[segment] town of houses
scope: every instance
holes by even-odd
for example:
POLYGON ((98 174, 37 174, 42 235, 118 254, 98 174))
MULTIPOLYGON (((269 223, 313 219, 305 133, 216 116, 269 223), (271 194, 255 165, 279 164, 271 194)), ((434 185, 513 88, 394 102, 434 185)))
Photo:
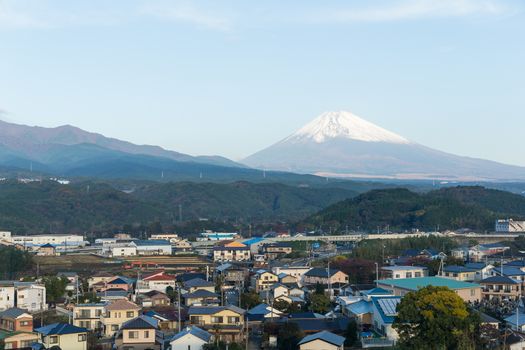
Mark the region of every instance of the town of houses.
POLYGON ((510 248, 501 242, 460 246, 445 252, 431 247, 424 249, 409 249, 398 255, 385 257, 383 263, 376 266, 375 279, 366 283, 357 282, 351 274, 330 266, 331 246, 325 249, 319 244, 305 255, 293 259, 296 246, 288 233, 273 234, 279 241, 268 240, 263 237, 242 238, 239 234, 207 231, 191 242, 174 234, 154 234, 145 239, 135 239, 125 233, 88 242, 82 235, 50 235, 16 236, 8 232, 0 232, 0 244, 31 252, 34 256, 52 258, 92 255, 120 262, 117 269, 78 271, 65 269, 56 274, 68 280, 63 297, 51 303, 47 298, 46 286, 40 276, 25 276, 21 279, 0 281, 0 343, 4 349, 57 349, 72 350, 103 349, 142 350, 148 349, 199 350, 214 344, 236 344, 250 349, 275 348, 278 341, 276 334, 266 332, 268 323, 282 327, 293 322, 303 334, 296 347, 302 350, 337 350, 345 348, 350 323, 356 324, 358 343, 352 348, 387 348, 395 346, 399 336, 392 326, 397 314, 396 307, 407 293, 429 286, 443 286, 453 291, 473 309, 491 310, 490 314, 478 310, 483 324, 505 333, 505 346, 510 349, 525 349, 525 308, 521 301, 525 294, 525 256, 510 254, 510 248), (197 255, 206 263, 201 267, 179 265, 175 268, 162 265, 161 259, 197 255), (328 299, 328 308, 322 312, 312 309, 312 301, 320 291, 328 299), (438 272, 431 275, 427 267, 412 263, 423 260, 440 262, 438 272), (458 264, 444 264, 446 257, 453 257, 458 264))

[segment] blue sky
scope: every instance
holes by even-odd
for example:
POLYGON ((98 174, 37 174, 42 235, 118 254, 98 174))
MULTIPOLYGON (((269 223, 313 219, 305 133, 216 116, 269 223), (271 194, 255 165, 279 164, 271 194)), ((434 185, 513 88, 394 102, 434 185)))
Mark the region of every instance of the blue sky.
POLYGON ((416 142, 453 153, 525 165, 523 133, 525 129, 525 2, 509 0, 263 1, 62 0, 0 0, 0 107, 2 119, 31 125, 54 126, 68 124, 137 143, 157 144, 170 149, 192 154, 220 154, 237 160, 283 138, 326 110, 347 110, 416 142))

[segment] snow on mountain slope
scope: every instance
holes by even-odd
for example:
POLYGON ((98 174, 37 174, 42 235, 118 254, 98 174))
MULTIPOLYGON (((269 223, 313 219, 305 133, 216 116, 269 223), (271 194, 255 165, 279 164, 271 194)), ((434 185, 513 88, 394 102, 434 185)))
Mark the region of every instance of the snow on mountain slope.
POLYGON ((485 160, 459 156, 432 149, 411 141, 360 118, 349 112, 325 112, 324 113, 285 139, 249 156, 242 162, 256 168, 343 177, 419 179, 466 179, 470 181, 487 180, 525 180, 525 168, 485 160))
POLYGON ((346 138, 354 140, 369 142, 383 142, 401 144, 408 144, 410 141, 396 134, 363 119, 350 112, 344 111, 337 112, 331 111, 322 114, 290 136, 284 140, 284 142, 311 139, 318 143, 324 142, 328 139, 339 138, 346 138))

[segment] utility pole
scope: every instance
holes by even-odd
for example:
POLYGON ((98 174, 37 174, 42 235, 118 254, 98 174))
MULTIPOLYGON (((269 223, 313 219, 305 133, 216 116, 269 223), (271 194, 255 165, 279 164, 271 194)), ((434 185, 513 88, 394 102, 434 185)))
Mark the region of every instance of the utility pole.
POLYGON ((332 294, 333 294, 331 285, 331 281, 330 266, 330 260, 328 260, 328 268, 327 273, 328 281, 328 285, 330 296, 330 303, 332 300, 332 294))
POLYGON ((376 270, 376 288, 378 285, 379 275, 379 271, 378 264, 379 263, 375 262, 376 270))
POLYGON ((181 288, 182 287, 178 286, 178 321, 178 328, 179 334, 181 331, 181 322, 182 324, 181 317, 181 288))

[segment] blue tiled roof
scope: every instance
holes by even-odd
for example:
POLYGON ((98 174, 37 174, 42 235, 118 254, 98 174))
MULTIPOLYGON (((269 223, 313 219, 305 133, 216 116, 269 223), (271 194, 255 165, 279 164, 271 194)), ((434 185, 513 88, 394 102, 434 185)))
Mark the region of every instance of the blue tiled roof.
MULTIPOLYGON (((514 315, 508 317, 504 319, 507 323, 514 325, 516 325, 516 313, 512 314, 514 315)), ((525 314, 521 313, 523 314, 518 314, 518 325, 520 326, 525 325, 525 314)))
POLYGON ((119 277, 116 278, 108 282, 108 284, 129 284, 129 282, 119 277))
POLYGON ((478 269, 470 268, 465 266, 451 265, 449 266, 445 266, 443 270, 445 272, 459 273, 470 272, 474 272, 478 271, 478 269))
POLYGON ((156 329, 158 326, 158 320, 146 315, 142 315, 126 322, 122 325, 121 329, 156 329))
POLYGON ((211 292, 207 290, 198 290, 192 293, 190 293, 182 294, 182 297, 187 298, 205 298, 218 297, 218 294, 211 292))
POLYGON ((262 237, 254 237, 245 241, 243 241, 243 244, 249 245, 256 244, 264 240, 264 238, 262 237))
MULTIPOLYGON (((520 269, 520 268, 512 266, 503 266, 503 275, 508 276, 521 276, 525 275, 525 272, 520 269)), ((501 275, 501 268, 495 268, 494 271, 496 273, 500 275, 501 275)))
POLYGON ((214 282, 210 282, 200 278, 196 278, 194 279, 189 280, 185 282, 184 283, 184 287, 188 288, 197 287, 209 287, 214 286, 214 282))
POLYGON ((359 315, 369 313, 371 313, 373 309, 372 307, 372 303, 364 300, 361 300, 361 301, 354 303, 351 304, 346 307, 346 309, 355 315, 359 315))
POLYGON ((67 334, 86 333, 88 329, 84 328, 75 326, 70 324, 64 323, 55 323, 49 325, 38 328, 35 329, 35 332, 39 333, 45 336, 52 335, 63 335, 67 334))
POLYGON ((336 346, 339 347, 343 345, 345 341, 345 338, 332 333, 327 331, 323 331, 318 333, 316 333, 305 337, 297 344, 300 345, 316 340, 321 340, 327 342, 336 346))
POLYGON ((330 276, 332 276, 341 270, 334 269, 330 269, 329 273, 327 268, 313 268, 304 274, 306 275, 304 276, 315 277, 328 278, 328 272, 330 276))
POLYGON ((385 310, 385 305, 389 305, 395 312, 395 309, 401 300, 401 297, 395 296, 391 296, 387 297, 372 297, 372 302, 379 313, 384 323, 389 324, 393 323, 395 318, 395 313, 391 310, 385 310))
POLYGON ((190 326, 192 327, 188 327, 179 333, 175 334, 170 340, 170 342, 176 341, 177 340, 183 337, 188 334, 190 334, 204 341, 205 342, 209 342, 210 338, 211 339, 212 335, 206 331, 194 326, 190 326))

